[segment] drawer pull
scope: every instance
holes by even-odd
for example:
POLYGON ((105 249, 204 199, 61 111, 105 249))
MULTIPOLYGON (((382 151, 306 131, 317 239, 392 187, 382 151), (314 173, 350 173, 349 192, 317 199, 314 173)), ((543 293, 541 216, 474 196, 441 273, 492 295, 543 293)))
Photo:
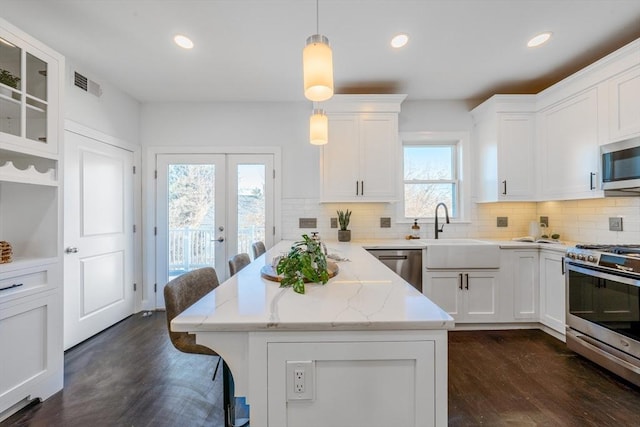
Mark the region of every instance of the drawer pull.
POLYGON ((9 286, 0 288, 0 291, 2 291, 23 286, 23 283, 18 283, 20 284, 13 284, 9 286))

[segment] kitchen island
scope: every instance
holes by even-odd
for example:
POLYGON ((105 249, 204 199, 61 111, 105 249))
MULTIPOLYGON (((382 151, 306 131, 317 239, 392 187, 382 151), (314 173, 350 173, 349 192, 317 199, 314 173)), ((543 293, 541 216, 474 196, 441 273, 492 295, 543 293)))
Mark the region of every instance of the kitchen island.
POLYGON ((292 242, 281 242, 171 321, 173 331, 196 333, 197 342, 218 352, 228 364, 234 377, 236 395, 245 396, 251 407, 251 426, 433 426, 447 425, 447 330, 454 327, 454 319, 356 244, 329 244, 329 253, 335 252, 350 261, 338 262, 340 272, 325 285, 307 284, 304 296, 261 277, 260 270, 275 257, 288 251, 292 242))

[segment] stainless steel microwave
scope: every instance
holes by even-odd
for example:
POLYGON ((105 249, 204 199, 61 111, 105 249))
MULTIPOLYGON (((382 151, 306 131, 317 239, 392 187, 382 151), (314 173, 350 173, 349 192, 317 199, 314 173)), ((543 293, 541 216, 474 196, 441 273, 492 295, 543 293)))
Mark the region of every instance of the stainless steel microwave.
POLYGON ((601 154, 602 177, 601 184, 605 194, 614 195, 640 195, 640 137, 633 138, 601 146, 600 150, 601 154))

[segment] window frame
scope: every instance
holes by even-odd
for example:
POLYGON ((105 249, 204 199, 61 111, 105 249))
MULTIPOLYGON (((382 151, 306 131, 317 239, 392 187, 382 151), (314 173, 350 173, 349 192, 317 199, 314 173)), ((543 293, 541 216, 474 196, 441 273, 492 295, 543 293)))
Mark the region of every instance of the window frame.
MULTIPOLYGON (((405 184, 410 183, 420 184, 441 183, 452 183, 456 185, 456 192, 454 201, 455 215, 451 216, 453 222, 466 222, 468 207, 470 203, 470 179, 466 178, 470 176, 470 164, 471 160, 469 143, 470 137, 468 132, 401 132, 399 148, 399 185, 398 194, 402 196, 397 204, 397 223, 412 223, 415 217, 405 217, 405 184), (404 146, 454 146, 452 157, 453 174, 452 179, 444 180, 417 180, 405 181, 404 158, 404 146)), ((434 216, 417 218, 423 222, 433 222, 434 216)))

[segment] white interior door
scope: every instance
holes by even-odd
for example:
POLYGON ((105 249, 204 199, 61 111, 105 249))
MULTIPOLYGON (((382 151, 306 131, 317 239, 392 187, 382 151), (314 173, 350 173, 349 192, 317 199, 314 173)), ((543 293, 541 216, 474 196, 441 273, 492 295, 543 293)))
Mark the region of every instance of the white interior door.
POLYGON ((251 253, 251 243, 262 240, 268 248, 273 245, 274 216, 274 190, 273 155, 233 154, 157 154, 157 177, 156 294, 156 308, 164 308, 163 287, 170 280, 185 272, 206 266, 214 266, 221 283, 228 277, 228 257, 241 252, 251 253))
POLYGON ((134 264, 133 228, 134 220, 133 197, 133 152, 66 130, 64 156, 64 243, 65 247, 64 270, 64 343, 65 349, 77 344, 128 316, 134 312, 134 264))

